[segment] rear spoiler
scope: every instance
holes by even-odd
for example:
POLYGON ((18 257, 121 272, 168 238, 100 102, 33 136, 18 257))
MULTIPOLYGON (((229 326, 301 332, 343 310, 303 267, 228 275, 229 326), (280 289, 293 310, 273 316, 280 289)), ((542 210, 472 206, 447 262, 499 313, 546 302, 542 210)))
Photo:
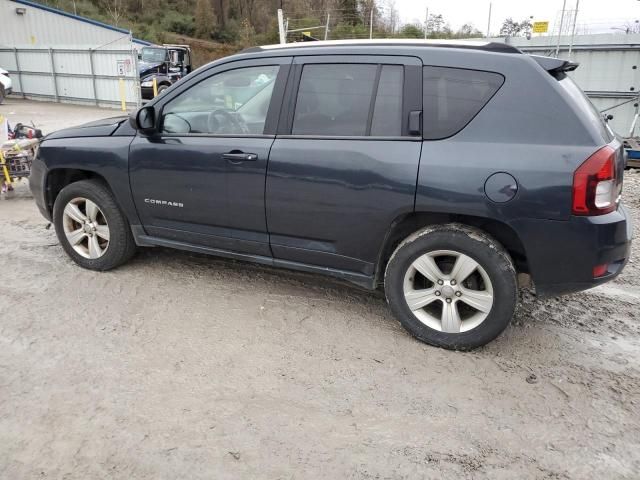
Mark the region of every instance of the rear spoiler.
POLYGON ((536 61, 541 67, 553 75, 562 72, 570 72, 578 69, 579 63, 572 62, 565 60, 550 57, 534 55, 529 56, 536 61))

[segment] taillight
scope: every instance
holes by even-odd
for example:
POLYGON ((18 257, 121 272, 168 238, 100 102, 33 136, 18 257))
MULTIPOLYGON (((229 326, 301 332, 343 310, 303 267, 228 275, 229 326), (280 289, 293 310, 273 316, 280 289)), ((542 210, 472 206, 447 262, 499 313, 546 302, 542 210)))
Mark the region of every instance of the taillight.
POLYGON ((611 146, 605 146, 597 151, 578 167, 574 174, 573 183, 573 195, 572 214, 577 215, 601 215, 615 211, 618 194, 616 183, 616 152, 611 146))
POLYGON ((601 277, 607 274, 608 270, 609 264, 603 264, 593 267, 593 278, 596 278, 601 277))

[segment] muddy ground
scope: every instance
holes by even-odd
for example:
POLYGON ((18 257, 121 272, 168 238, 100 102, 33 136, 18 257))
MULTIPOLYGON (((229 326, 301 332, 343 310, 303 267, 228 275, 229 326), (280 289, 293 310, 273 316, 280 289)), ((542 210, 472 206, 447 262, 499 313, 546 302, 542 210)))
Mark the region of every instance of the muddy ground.
MULTIPOLYGON (((0 448, 0 479, 116 479, 335 478, 368 479, 441 478, 608 478, 638 478, 640 465, 640 251, 637 247, 624 273, 612 284, 579 294, 541 302, 525 291, 513 324, 491 345, 470 353, 455 353, 427 346, 412 339, 393 318, 381 297, 324 278, 161 249, 142 250, 132 262, 112 272, 98 273, 80 269, 65 256, 53 232, 39 214, 25 184, 0 199, 0 448)), ((0 113, 35 111, 37 123, 60 126, 109 115, 114 112, 11 100, 0 113)), ((624 199, 640 224, 640 172, 627 172, 624 199)))

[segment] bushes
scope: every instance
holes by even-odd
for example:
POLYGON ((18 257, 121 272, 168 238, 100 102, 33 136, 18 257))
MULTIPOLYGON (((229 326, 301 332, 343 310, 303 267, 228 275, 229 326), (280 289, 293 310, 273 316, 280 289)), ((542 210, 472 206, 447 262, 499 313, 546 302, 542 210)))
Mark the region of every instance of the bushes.
POLYGON ((193 16, 173 11, 167 11, 163 19, 161 24, 164 30, 184 35, 191 36, 195 35, 195 25, 193 16))

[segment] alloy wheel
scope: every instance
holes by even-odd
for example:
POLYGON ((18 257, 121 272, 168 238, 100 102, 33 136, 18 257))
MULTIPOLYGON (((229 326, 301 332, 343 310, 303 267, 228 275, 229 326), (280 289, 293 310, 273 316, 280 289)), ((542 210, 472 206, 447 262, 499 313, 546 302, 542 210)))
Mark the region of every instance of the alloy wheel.
POLYGON ((102 211, 97 204, 87 198, 77 197, 68 202, 63 211, 63 229, 67 240, 74 250, 84 258, 95 259, 102 257, 108 249, 110 238, 110 233, 108 224, 102 211))
POLYGON ((447 333, 462 333, 477 327, 486 319, 493 305, 494 297, 492 284, 488 275, 479 263, 467 255, 451 250, 439 250, 423 254, 412 262, 404 277, 403 290, 406 302, 415 317, 430 328, 447 333))

